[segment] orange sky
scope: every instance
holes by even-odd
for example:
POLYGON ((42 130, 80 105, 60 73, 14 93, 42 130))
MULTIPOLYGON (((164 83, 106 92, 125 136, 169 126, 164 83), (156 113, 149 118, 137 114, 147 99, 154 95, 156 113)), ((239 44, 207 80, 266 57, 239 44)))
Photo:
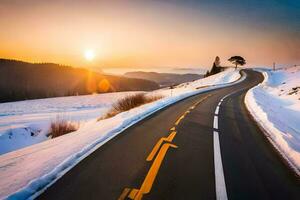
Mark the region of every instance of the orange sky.
POLYGON ((273 61, 283 64, 299 64, 300 58, 300 39, 295 38, 291 33, 282 31, 278 28, 258 26, 253 23, 245 23, 237 18, 228 18, 213 14, 214 10, 201 9, 201 5, 196 8, 189 6, 167 3, 160 1, 82 1, 76 0, 72 2, 67 0, 39 1, 30 0, 26 1, 10 0, 2 0, 0 4, 0 57, 24 60, 34 62, 51 62, 76 66, 123 67, 188 67, 195 66, 210 67, 214 57, 218 55, 224 63, 232 55, 243 55, 250 65, 271 65, 273 61), (96 54, 95 60, 88 63, 84 57, 84 52, 91 48, 96 54))

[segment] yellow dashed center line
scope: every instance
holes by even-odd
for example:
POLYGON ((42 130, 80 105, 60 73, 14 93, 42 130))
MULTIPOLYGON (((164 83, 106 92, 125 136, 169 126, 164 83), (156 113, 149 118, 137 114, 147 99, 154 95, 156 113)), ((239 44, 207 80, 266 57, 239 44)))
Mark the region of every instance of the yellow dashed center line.
POLYGON ((156 144, 151 152, 148 156, 146 160, 147 161, 151 161, 154 157, 159 149, 161 145, 164 141, 167 142, 172 142, 172 141, 176 134, 176 131, 173 131, 167 138, 163 137, 159 139, 159 140, 156 144))
POLYGON ((125 188, 122 193, 118 199, 119 200, 124 200, 127 196, 131 189, 129 188, 125 188))
POLYGON ((175 123, 176 127, 180 122, 185 116, 186 115, 184 115, 180 116, 180 117, 175 123))
POLYGON ((135 189, 125 188, 120 196, 118 200, 123 200, 127 197, 130 199, 138 200, 142 199, 143 195, 149 193, 151 190, 152 186, 160 167, 169 147, 178 148, 176 145, 172 144, 171 143, 176 135, 176 127, 187 114, 199 104, 210 96, 212 94, 205 96, 192 106, 182 115, 176 120, 175 125, 169 130, 172 131, 168 137, 163 137, 159 139, 146 159, 146 161, 152 161, 154 158, 157 153, 157 155, 150 168, 148 172, 140 189, 135 189), (168 143, 163 143, 166 142, 168 143))
POLYGON ((128 194, 128 198, 133 199, 134 199, 137 194, 139 190, 137 189, 132 189, 129 195, 128 194))
POLYGON ((212 94, 208 95, 204 97, 194 104, 192 105, 194 106, 192 106, 186 111, 185 112, 183 115, 181 115, 179 119, 177 119, 176 123, 175 121, 175 126, 177 126, 185 116, 186 115, 189 113, 191 113, 189 112, 195 108, 195 107, 206 99, 210 96, 212 96, 210 95, 212 94))
POLYGON ((165 143, 161 148, 149 171, 141 187, 136 194, 134 198, 134 200, 138 200, 142 199, 143 195, 148 193, 150 192, 154 181, 158 172, 162 162, 166 154, 169 147, 178 148, 176 145, 168 143, 165 143))

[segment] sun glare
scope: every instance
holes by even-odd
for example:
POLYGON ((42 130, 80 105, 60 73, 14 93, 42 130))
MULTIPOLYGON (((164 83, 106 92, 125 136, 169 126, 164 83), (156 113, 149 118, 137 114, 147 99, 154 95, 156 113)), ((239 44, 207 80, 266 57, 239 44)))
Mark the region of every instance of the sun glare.
POLYGON ((92 50, 87 50, 86 52, 85 50, 84 56, 86 60, 91 61, 94 59, 95 55, 94 51, 92 50))

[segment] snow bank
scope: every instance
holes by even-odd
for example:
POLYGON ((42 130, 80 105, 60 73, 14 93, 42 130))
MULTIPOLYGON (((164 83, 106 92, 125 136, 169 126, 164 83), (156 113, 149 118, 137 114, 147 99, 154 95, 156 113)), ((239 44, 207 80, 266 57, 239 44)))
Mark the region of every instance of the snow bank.
POLYGON ((164 98, 155 102, 147 104, 119 114, 112 118, 103 120, 97 122, 95 118, 87 121, 78 131, 53 139, 43 142, 15 151, 0 156, 0 198, 17 199, 23 199, 35 197, 79 162, 95 150, 127 128, 155 112, 171 104, 190 96, 206 91, 226 86, 240 78, 239 72, 231 69, 219 74, 203 79, 188 83, 182 84, 172 89, 161 89, 148 94, 160 94, 165 96, 164 98))
POLYGON ((246 95, 245 102, 248 109, 255 119, 266 132, 268 138, 271 142, 278 150, 299 176, 300 164, 300 66, 282 69, 274 72, 270 70, 260 70, 265 77, 264 82, 250 90, 246 95))

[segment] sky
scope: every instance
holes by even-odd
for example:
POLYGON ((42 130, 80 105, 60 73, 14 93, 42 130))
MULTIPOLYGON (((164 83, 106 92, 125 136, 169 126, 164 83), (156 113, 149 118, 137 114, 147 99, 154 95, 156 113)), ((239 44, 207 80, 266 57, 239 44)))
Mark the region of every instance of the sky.
POLYGON ((247 66, 271 66, 274 61, 279 65, 291 66, 300 63, 300 1, 296 0, 186 0, 123 0, 100 1, 91 0, 0 0, 0 57, 35 62, 50 62, 79 67, 121 68, 186 67, 196 67, 207 68, 211 67, 215 57, 220 56, 222 65, 230 65, 226 60, 231 56, 236 55, 243 56, 247 62, 247 66), (94 54, 87 59, 85 55, 89 52, 94 54))

